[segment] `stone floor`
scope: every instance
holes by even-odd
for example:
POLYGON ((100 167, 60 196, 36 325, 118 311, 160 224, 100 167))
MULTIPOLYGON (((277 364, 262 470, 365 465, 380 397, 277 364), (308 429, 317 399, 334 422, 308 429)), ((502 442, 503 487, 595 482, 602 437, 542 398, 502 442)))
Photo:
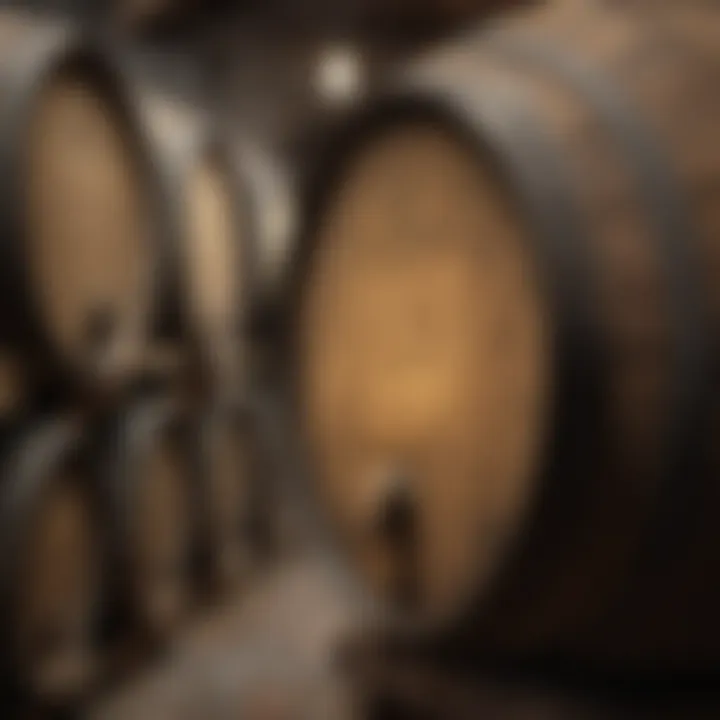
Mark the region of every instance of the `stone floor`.
POLYGON ((412 661, 398 664, 380 656, 356 665, 351 685, 347 671, 347 657, 342 663, 337 649, 363 629, 356 593, 340 581, 341 574, 330 561, 317 557, 293 561, 254 582, 251 594, 233 599, 192 625, 165 656, 99 701, 86 716, 91 720, 351 720, 368 717, 371 697, 385 701, 372 705, 374 720, 398 719, 429 720, 715 720, 720 717, 720 687, 710 696, 660 695, 641 699, 626 688, 618 695, 613 687, 604 695, 584 695, 567 688, 550 687, 534 681, 508 682, 479 677, 463 682, 458 678, 412 661))
POLYGON ((335 657, 335 648, 344 634, 356 627, 358 615, 348 594, 344 593, 330 564, 319 560, 305 560, 289 565, 258 581, 250 596, 229 602, 193 626, 157 664, 98 702, 88 715, 93 720, 224 720, 231 718, 250 720, 343 720, 353 717, 352 702, 335 657))

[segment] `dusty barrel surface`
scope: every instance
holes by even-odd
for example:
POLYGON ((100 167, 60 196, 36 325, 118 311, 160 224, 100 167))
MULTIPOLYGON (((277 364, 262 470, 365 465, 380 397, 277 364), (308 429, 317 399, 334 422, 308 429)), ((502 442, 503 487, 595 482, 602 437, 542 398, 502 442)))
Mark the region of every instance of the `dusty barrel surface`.
POLYGON ((253 275, 251 213, 243 179, 212 121, 182 104, 145 90, 142 94, 142 105, 153 143, 153 158, 162 178, 167 212, 166 225, 164 293, 159 329, 164 338, 188 343, 194 357, 212 376, 222 378, 235 371, 240 351, 245 316, 249 308, 253 275))
POLYGON ((305 235, 297 253, 290 300, 297 409, 319 497, 359 577, 393 611, 398 624, 423 637, 472 628, 478 647, 530 656, 549 652, 644 668, 712 664, 720 653, 717 562, 720 556, 718 470, 712 447, 717 428, 718 259, 720 252, 720 93, 720 12, 712 2, 656 3, 639 1, 622 5, 602 2, 549 3, 489 27, 415 64, 399 83, 349 120, 328 143, 309 191, 305 235))
POLYGON ((149 324, 152 293, 152 184, 137 120, 111 56, 70 27, 3 10, 0 14, 0 172, 3 188, 0 210, 3 297, 0 332, 5 353, 20 353, 29 364, 61 373, 66 378, 117 381, 135 369, 149 324))
POLYGON ((124 634, 130 629, 153 642, 166 640, 185 619, 191 597, 192 509, 192 460, 185 412, 178 404, 166 398, 146 398, 124 409, 104 426, 100 435, 96 471, 105 502, 106 522, 108 601, 107 613, 110 632, 124 634))
POLYGON ((2 604, 4 678, 11 677, 20 689, 38 700, 52 704, 72 701, 90 689, 97 666, 96 646, 101 592, 101 556, 98 550, 100 509, 97 496, 93 491, 86 449, 79 426, 74 420, 41 420, 35 427, 18 430, 4 452, 0 493, 0 511, 2 515, 0 596, 2 604))

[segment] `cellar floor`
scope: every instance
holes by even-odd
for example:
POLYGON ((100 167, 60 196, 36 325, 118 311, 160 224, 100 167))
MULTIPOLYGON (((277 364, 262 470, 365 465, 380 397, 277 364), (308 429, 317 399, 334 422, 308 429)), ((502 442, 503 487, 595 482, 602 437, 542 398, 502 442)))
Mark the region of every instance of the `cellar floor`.
POLYGON ((192 624, 168 653, 93 704, 86 716, 91 720, 349 720, 368 716, 369 696, 385 700, 374 706, 373 719, 494 720, 708 720, 720 718, 720 686, 714 696, 645 698, 641 704, 624 688, 621 701, 612 691, 604 698, 554 690, 532 682, 502 683, 481 677, 464 684, 451 676, 410 663, 408 667, 396 666, 380 657, 356 664, 353 684, 336 653, 339 641, 359 631, 361 614, 352 599, 352 593, 338 581, 337 569, 324 558, 313 557, 291 561, 253 583, 251 593, 233 598, 192 624))
POLYGON ((220 720, 232 718, 252 720, 341 720, 352 717, 350 700, 333 655, 338 638, 352 626, 354 614, 350 603, 333 579, 331 568, 321 560, 313 559, 291 563, 254 583, 252 593, 229 601, 199 620, 154 664, 96 703, 89 713, 91 720, 220 720))

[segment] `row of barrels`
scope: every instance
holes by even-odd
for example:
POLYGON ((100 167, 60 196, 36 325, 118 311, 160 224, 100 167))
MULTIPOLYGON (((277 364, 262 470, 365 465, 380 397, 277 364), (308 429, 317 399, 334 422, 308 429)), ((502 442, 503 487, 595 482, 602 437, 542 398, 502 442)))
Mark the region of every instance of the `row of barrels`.
MULTIPOLYGON (((280 310, 278 353, 313 494, 360 588, 380 606, 386 636, 482 659, 548 658, 630 670, 694 670, 720 667, 719 479, 716 465, 718 258, 720 243, 720 8, 714 0, 545 0, 503 18, 404 68, 310 146, 301 225, 280 310)), ((253 211, 221 138, 145 93, 132 93, 111 57, 73 29, 3 17, 0 27, 1 173, 3 387, 8 387, 4 427, 3 603, 8 603, 7 660, 19 686, 71 687, 98 635, 89 606, 101 609, 100 636, 139 626, 164 635, 187 598, 188 567, 234 568, 242 564, 225 540, 241 536, 248 499, 242 477, 253 382, 247 349, 259 275, 249 228, 253 211), (20 407, 51 408, 49 422, 29 430, 20 407)))
POLYGON ((564 666, 649 672, 714 671, 720 667, 720 476, 717 465, 720 220, 720 4, 711 0, 547 0, 507 14, 410 63, 313 144, 303 204, 303 221, 283 310, 287 385, 312 489, 332 537, 361 589, 379 608, 387 641, 480 662, 557 662, 564 666))
POLYGON ((2 315, 3 367, 7 367, 9 385, 17 387, 22 376, 75 389, 111 392, 125 387, 148 362, 148 337, 185 342, 192 347, 196 364, 209 377, 220 375, 237 360, 231 339, 240 336, 249 293, 250 259, 244 180, 211 119, 193 116, 139 87, 130 89, 119 60, 71 27, 55 23, 43 26, 37 19, 3 15, 3 191, 2 223, 5 230, 3 280, 7 300, 2 315))
POLYGON ((68 414, 37 417, 7 434, 3 442, 2 535, 0 597, 2 601, 4 707, 30 702, 50 707, 75 703, 111 675, 131 669, 140 655, 163 648, 186 622, 193 610, 218 593, 235 589, 246 578, 252 562, 251 522, 241 480, 249 470, 249 451, 242 417, 214 407, 203 414, 164 395, 133 400, 91 429, 81 416, 68 414))
POLYGON ((250 362, 242 341, 253 301, 252 197, 232 143, 209 117, 159 95, 133 73, 121 54, 91 38, 73 24, 5 10, 0 15, 0 351, 0 599, 2 704, 26 697, 50 704, 75 702, 139 647, 155 648, 172 639, 194 605, 242 583, 253 561, 254 398, 248 380, 250 362))

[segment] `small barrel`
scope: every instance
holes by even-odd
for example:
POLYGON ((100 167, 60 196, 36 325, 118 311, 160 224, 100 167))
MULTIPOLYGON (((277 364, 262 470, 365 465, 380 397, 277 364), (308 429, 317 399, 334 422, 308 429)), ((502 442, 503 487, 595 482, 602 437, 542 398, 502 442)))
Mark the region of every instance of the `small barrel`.
POLYGON ((163 304, 159 321, 159 333, 163 340, 178 341, 185 345, 202 372, 221 385, 236 373, 241 351, 245 317, 250 303, 252 273, 250 209, 244 183, 211 120, 190 108, 142 88, 139 92, 144 115, 152 140, 152 155, 162 179, 167 213, 165 228, 163 304))
POLYGON ((73 702, 90 689, 98 667, 97 636, 102 590, 98 496, 93 489, 87 450, 79 424, 72 419, 43 420, 35 426, 15 432, 5 445, 0 486, 0 602, 2 607, 4 678, 11 678, 16 690, 44 704, 55 705, 73 702))
POLYGON ((207 580, 211 591, 227 592, 238 587, 248 575, 253 561, 254 547, 253 532, 257 507, 255 467, 255 428, 249 411, 235 405, 219 404, 198 416, 199 461, 197 467, 198 476, 196 487, 199 496, 196 505, 198 509, 198 548, 200 572, 207 580))
POLYGON ((295 400, 318 495, 357 574, 412 637, 456 637, 486 653, 530 657, 546 654, 635 669, 717 668, 720 656, 719 493, 717 454, 713 450, 720 400, 717 378, 720 305, 720 6, 696 0, 680 3, 616 2, 552 2, 482 29, 416 64, 329 138, 309 184, 303 240, 297 252, 289 302, 295 400))
POLYGON ((166 398, 151 398, 131 404, 101 428, 96 472, 105 502, 106 522, 108 602, 106 609, 106 629, 111 639, 128 634, 152 644, 165 642, 184 620, 189 609, 192 590, 192 455, 186 413, 178 403, 166 398))
POLYGON ((124 84, 110 55, 69 25, 41 21, 34 16, 2 11, 0 17, 0 172, 3 190, 0 203, 2 308, 0 315, 0 341, 3 353, 21 357, 29 369, 65 380, 113 384, 126 379, 136 368, 150 326, 154 253, 152 243, 153 200, 157 190, 147 163, 140 128, 124 84))

